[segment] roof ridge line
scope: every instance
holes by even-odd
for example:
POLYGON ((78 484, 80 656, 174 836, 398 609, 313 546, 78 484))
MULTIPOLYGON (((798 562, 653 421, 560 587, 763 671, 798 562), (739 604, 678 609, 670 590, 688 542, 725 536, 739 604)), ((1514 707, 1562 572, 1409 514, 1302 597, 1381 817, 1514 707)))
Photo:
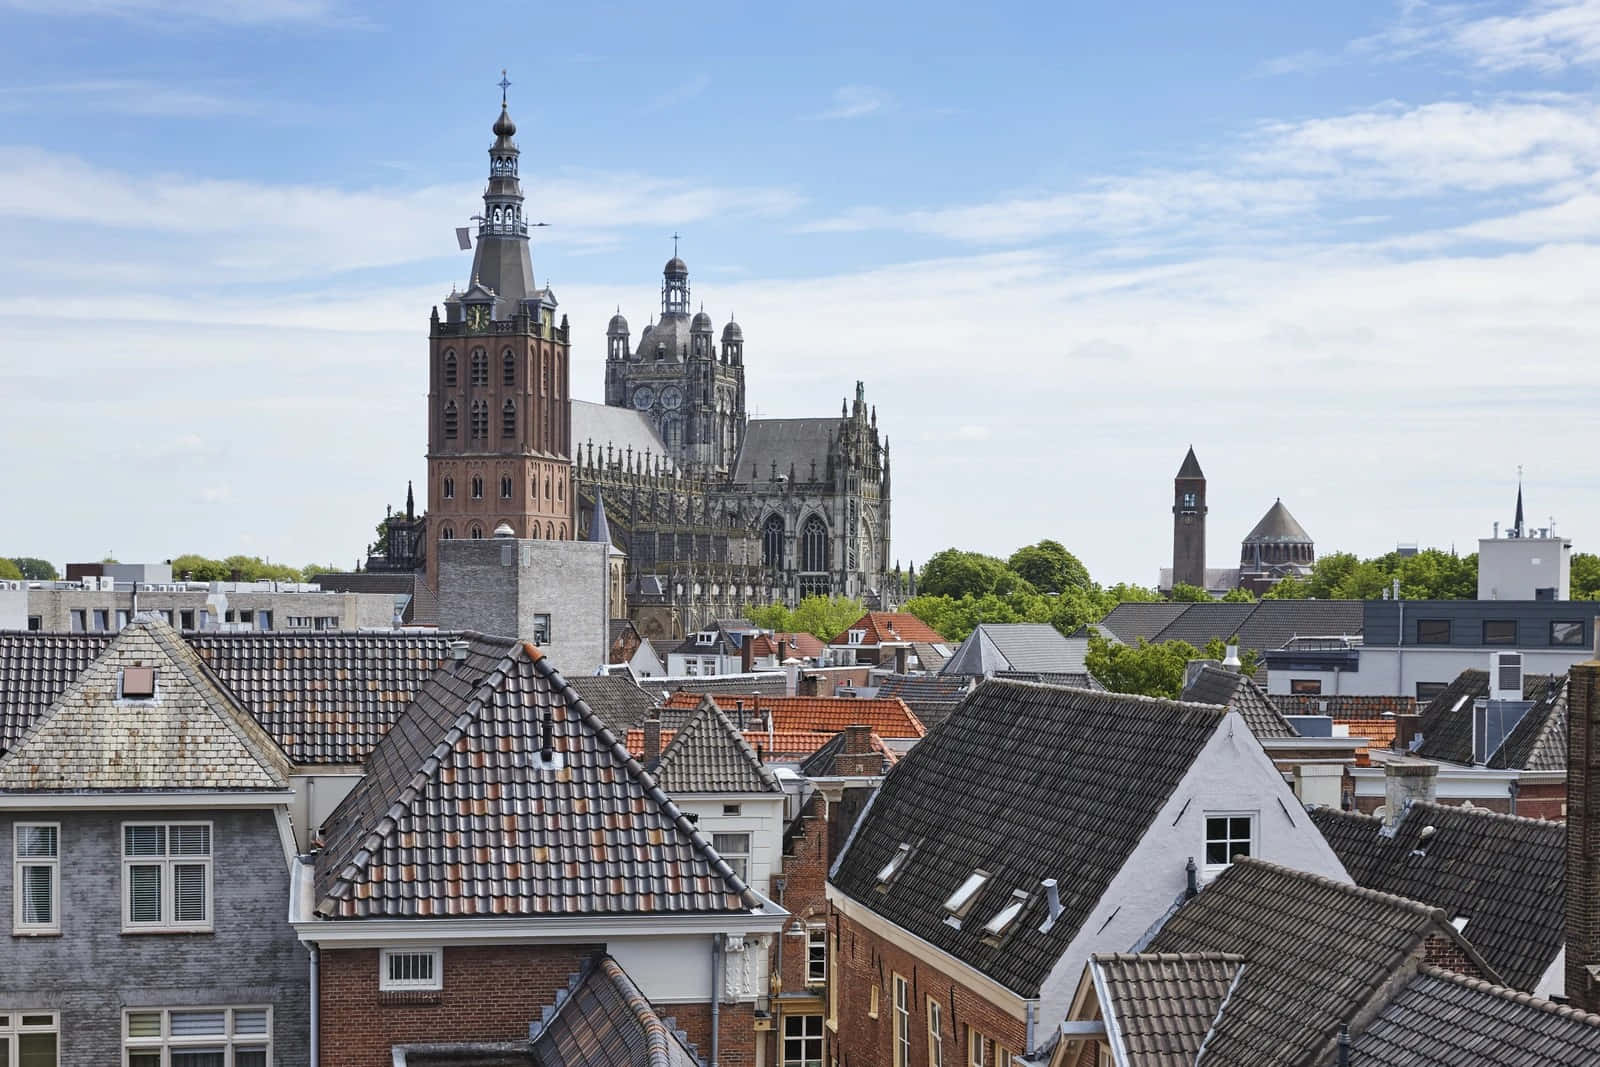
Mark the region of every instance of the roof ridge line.
POLYGON ((1446 912, 1442 909, 1411 898, 1336 880, 1326 876, 1282 865, 1256 857, 1241 856, 1234 860, 1234 866, 1244 865, 1266 869, 1305 881, 1356 895, 1373 902, 1398 905, 1414 913, 1432 918, 1449 928, 1449 918, 1446 912))
POLYGON ((1015 678, 994 678, 982 678, 978 686, 998 685, 1057 690, 1062 689, 1073 689, 1080 692, 1092 693, 1101 698, 1130 703, 1171 706, 1178 708, 1199 711, 1215 718, 1219 725, 1229 712, 1225 705, 1217 705, 1130 693, 1122 693, 1109 690, 1093 690, 1015 678), (1220 710, 1222 714, 1214 714, 1220 710))
POLYGON ((1420 973, 1464 987, 1491 994, 1501 999, 1524 1005, 1548 1013, 1594 1025, 1600 1027, 1600 1014, 1589 1013, 1570 1005, 1560 1004, 1538 995, 1453 971, 1430 964, 1424 963, 1419 968, 1420 973))
POLYGON ((1560 828, 1565 824, 1556 821, 1497 811, 1483 807, 1444 804, 1437 801, 1412 801, 1407 810, 1407 815, 1413 810, 1425 808, 1476 818, 1488 817, 1494 819, 1516 824, 1530 824, 1560 828))

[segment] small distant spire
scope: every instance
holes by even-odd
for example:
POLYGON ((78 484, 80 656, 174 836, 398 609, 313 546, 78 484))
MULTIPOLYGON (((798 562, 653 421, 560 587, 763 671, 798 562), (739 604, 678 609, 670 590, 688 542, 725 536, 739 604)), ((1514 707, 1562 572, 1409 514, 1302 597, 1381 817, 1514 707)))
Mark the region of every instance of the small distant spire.
POLYGON ((506 69, 502 68, 502 78, 498 84, 502 91, 502 108, 504 109, 507 105, 507 90, 512 83, 508 80, 506 69))
POLYGON ((409 479, 406 502, 406 513, 408 521, 414 520, 414 500, 413 485, 409 479))
POLYGON ((1524 528, 1524 508, 1523 503, 1522 480, 1523 468, 1518 464, 1518 486, 1514 526, 1517 536, 1522 537, 1524 528))

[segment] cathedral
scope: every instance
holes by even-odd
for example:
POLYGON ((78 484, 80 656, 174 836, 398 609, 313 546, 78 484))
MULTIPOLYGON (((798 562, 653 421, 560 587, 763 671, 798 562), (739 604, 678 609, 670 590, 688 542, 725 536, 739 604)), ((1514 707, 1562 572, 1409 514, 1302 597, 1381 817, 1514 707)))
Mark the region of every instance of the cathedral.
POLYGON ((691 314, 690 271, 675 251, 663 270, 660 312, 640 332, 636 345, 620 308, 605 330, 604 404, 573 400, 570 389, 571 329, 551 289, 535 284, 514 124, 503 98, 489 153, 489 172, 468 285, 450 293, 430 317, 427 512, 390 520, 387 555, 369 560, 369 570, 415 570, 437 592, 437 561, 428 546, 442 539, 490 537, 498 528, 517 538, 573 539, 606 536, 625 559, 627 614, 647 638, 676 638, 750 606, 820 594, 860 598, 873 608, 894 608, 903 597, 898 569, 890 569, 890 457, 860 381, 835 418, 751 419, 746 410, 744 331, 731 318, 718 334, 703 308, 691 314))

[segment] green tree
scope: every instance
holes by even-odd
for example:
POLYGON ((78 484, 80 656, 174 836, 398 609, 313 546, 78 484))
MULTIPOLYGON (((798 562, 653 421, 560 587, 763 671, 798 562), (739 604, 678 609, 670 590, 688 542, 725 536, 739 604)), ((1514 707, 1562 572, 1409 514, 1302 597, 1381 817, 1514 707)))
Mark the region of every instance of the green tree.
POLYGON ((1017 550, 1007 561, 1008 568, 1042 593, 1064 593, 1071 589, 1087 591, 1092 584, 1087 568, 1059 542, 1047 539, 1017 550))
POLYGON ((32 557, 14 557, 10 560, 20 572, 23 579, 41 581, 49 581, 58 579, 59 575, 56 569, 49 561, 32 557))
POLYGON ((1268 589, 1263 595, 1262 599, 1280 600, 1287 599, 1307 599, 1310 595, 1310 583, 1304 579, 1291 575, 1283 578, 1268 589))
POLYGON ((1106 609, 1108 613, 1117 603, 1134 602, 1158 602, 1163 599, 1157 590, 1128 583, 1118 583, 1104 590, 1104 594, 1112 598, 1111 605, 1106 609))
POLYGON ((1175 583, 1169 599, 1176 602, 1205 602, 1212 599, 1205 589, 1185 583, 1175 583))
POLYGON ((863 616, 867 611, 860 601, 842 597, 807 596, 792 610, 777 602, 763 606, 747 606, 744 610, 745 617, 760 628, 777 632, 808 632, 825 641, 831 640, 863 616))
POLYGON ((1176 699, 1181 694, 1187 661, 1200 657, 1199 650, 1186 642, 1174 641, 1151 644, 1141 638, 1136 645, 1116 643, 1096 633, 1090 633, 1086 663, 1089 673, 1113 691, 1176 699))
POLYGON ((1318 558, 1305 584, 1306 596, 1318 599, 1334 599, 1338 588, 1361 562, 1353 553, 1335 552, 1318 558))
POLYGON ((1255 603, 1257 599, 1251 591, 1242 587, 1237 587, 1229 590, 1221 599, 1225 602, 1236 603, 1255 603))
POLYGON ((7 558, 0 558, 0 580, 19 580, 24 577, 23 573, 16 563, 7 558))
POLYGON ((918 580, 918 592, 924 595, 961 597, 969 594, 979 596, 991 592, 1008 569, 1003 561, 988 555, 951 548, 937 553, 927 560, 918 580))
POLYGON ((306 578, 302 568, 278 564, 272 564, 254 556, 235 555, 219 560, 190 553, 174 557, 171 563, 174 578, 182 581, 186 574, 193 581, 229 581, 237 571, 240 581, 274 580, 300 583, 306 578))
POLYGON ((1584 599, 1589 600, 1600 599, 1600 556, 1587 553, 1573 553, 1570 564, 1571 599, 1584 599))

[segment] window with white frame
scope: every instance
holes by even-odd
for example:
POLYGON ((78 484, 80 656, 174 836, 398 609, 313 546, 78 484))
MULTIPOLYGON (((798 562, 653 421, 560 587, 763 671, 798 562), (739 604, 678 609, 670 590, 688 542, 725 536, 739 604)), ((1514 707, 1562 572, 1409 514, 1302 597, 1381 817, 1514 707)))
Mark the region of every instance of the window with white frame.
POLYGON ((928 1055, 928 1067, 943 1067, 942 1005, 936 999, 929 997, 927 1003, 928 1055))
POLYGON ((907 980, 899 974, 893 974, 893 1059, 894 1067, 911 1067, 910 1044, 909 988, 907 980))
POLYGON ((13 826, 14 854, 14 934, 47 934, 60 932, 59 903, 59 824, 30 824, 18 823, 13 826))
POLYGON ((380 954, 380 966, 379 985, 380 991, 437 991, 442 989, 442 948, 414 949, 403 949, 383 949, 380 954))
POLYGON ((52 1012, 0 1012, 0 1067, 59 1067, 59 1015, 52 1012))
POLYGON ((212 929, 212 825, 208 822, 156 824, 123 824, 123 927, 125 931, 208 931, 212 929))
POLYGON ((968 1067, 1013 1067, 1013 1054, 979 1031, 968 1026, 968 1067))
POLYGON ((980 891, 990 878, 990 873, 978 868, 970 874, 945 901, 944 906, 947 912, 946 923, 959 928, 961 919, 967 914, 980 891))
POLYGON ((1205 865, 1208 871, 1214 873, 1229 865, 1237 855, 1255 855, 1254 838, 1255 819, 1252 813, 1208 813, 1205 817, 1205 865))
POLYGON ((268 1067, 272 1062, 271 1009, 265 1006, 167 1009, 139 1009, 124 1011, 124 1042, 126 1067, 268 1067))
POLYGON ((806 959, 806 984, 821 984, 827 980, 827 932, 825 926, 817 926, 807 928, 806 959))
POLYGON ((726 861, 741 880, 748 882, 748 866, 751 837, 750 833, 718 833, 713 835, 712 845, 715 851, 726 861))
POLYGON ((784 1015, 782 1067, 821 1067, 823 1060, 823 1020, 821 1015, 784 1015))

